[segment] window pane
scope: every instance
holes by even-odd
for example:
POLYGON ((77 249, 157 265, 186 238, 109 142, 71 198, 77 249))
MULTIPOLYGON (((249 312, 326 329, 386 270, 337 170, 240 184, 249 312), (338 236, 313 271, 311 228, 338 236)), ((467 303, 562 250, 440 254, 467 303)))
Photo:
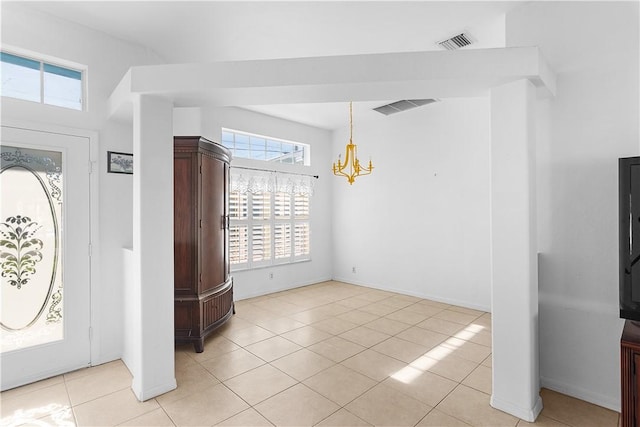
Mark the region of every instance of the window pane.
POLYGON ((271 193, 258 193, 252 195, 252 215, 253 219, 262 220, 268 220, 271 215, 271 193))
POLYGON ((294 242, 295 250, 294 254, 296 257, 299 256, 307 255, 310 253, 309 224, 307 223, 299 223, 295 225, 295 231, 294 242))
POLYGON ((236 157, 246 158, 250 158, 250 144, 248 135, 239 134, 235 134, 235 151, 234 153, 236 157))
POLYGON ((266 143, 266 147, 267 151, 266 160, 274 160, 278 159, 281 155, 281 144, 279 141, 267 140, 266 143))
POLYGON ((49 64, 44 64, 44 103, 78 110, 82 110, 82 76, 81 72, 51 65, 49 64))
POLYGON ((229 229, 229 249, 230 265, 245 263, 248 261, 248 227, 244 225, 232 225, 229 229))
POLYGON ((248 201, 246 193, 241 194, 238 192, 231 192, 229 196, 229 215, 230 219, 235 220, 242 220, 247 218, 248 212, 248 201))
POLYGON ((289 219, 291 214, 291 197, 289 194, 280 192, 275 194, 274 208, 275 210, 275 219, 289 219))
POLYGON ((250 137, 251 154, 251 158, 259 160, 265 160, 265 138, 254 137, 250 137))
POLYGON ((291 228, 290 224, 276 224, 274 228, 275 258, 278 259, 287 258, 291 256, 291 228))
POLYGON ((309 195, 297 194, 294 197, 294 215, 295 219, 309 219, 309 195))
POLYGON ((252 260, 255 262, 271 260, 271 229, 269 225, 254 225, 252 232, 252 260))
POLYGON ((2 78, 1 95, 30 101, 41 102, 40 66, 39 62, 4 53, 0 53, 2 64, 1 70, 2 78))

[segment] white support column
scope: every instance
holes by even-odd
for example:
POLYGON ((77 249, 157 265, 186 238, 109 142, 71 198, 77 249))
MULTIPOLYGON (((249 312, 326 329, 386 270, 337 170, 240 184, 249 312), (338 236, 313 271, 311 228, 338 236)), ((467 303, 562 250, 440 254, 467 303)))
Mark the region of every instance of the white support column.
POLYGON ((493 391, 490 405, 527 421, 534 421, 542 409, 542 401, 539 395, 538 293, 536 219, 535 87, 527 80, 520 80, 491 89, 491 124, 492 128, 491 161, 492 324, 493 342, 493 391))
POLYGON ((173 105, 168 99, 150 95, 135 95, 133 105, 133 148, 134 160, 133 189, 133 258, 134 280, 138 299, 135 309, 133 326, 135 341, 133 382, 132 388, 139 400, 144 401, 176 388, 174 360, 173 245, 173 105))

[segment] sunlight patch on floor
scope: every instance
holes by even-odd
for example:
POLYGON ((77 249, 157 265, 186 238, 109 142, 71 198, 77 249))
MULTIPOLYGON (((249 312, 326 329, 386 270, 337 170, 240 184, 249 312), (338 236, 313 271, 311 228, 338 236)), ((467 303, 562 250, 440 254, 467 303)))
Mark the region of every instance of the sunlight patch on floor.
POLYGON ((481 325, 471 324, 455 335, 432 349, 428 352, 411 362, 410 364, 391 375, 392 378, 403 383, 408 384, 420 376, 423 372, 428 370, 434 366, 440 361, 451 355, 455 350, 463 345, 470 339, 485 328, 481 325))

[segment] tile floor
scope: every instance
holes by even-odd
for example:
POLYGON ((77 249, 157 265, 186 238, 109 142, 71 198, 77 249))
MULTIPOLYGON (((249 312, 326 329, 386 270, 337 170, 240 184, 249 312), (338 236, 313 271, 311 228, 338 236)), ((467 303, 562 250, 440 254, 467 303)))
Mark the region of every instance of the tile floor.
POLYGON ((618 426, 618 413, 548 390, 541 390, 545 408, 535 424, 530 424, 490 407, 491 379, 491 314, 413 297, 336 282, 319 284, 237 302, 237 314, 213 336, 206 340, 204 353, 196 354, 190 345, 175 348, 177 389, 143 403, 137 401, 130 389, 131 376, 121 360, 70 373, 1 393, 1 425, 128 426, 369 426, 529 426, 618 426))

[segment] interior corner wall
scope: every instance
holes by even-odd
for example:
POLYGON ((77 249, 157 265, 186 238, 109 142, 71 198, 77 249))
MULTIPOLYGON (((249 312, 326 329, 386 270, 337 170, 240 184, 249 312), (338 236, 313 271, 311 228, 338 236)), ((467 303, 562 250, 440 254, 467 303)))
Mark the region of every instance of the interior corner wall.
MULTIPOLYGON (((358 120, 358 111, 354 110, 353 142, 358 145, 360 161, 373 160, 374 173, 358 178, 352 186, 343 178, 331 176, 334 197, 333 216, 333 262, 335 279, 488 311, 491 303, 490 262, 490 98, 445 99, 440 102, 400 113, 363 122, 358 120)), ((348 128, 334 131, 332 155, 344 154, 344 148, 349 139, 348 128)))
POLYGON ((538 196, 540 372, 541 385, 615 410, 620 410, 619 340, 623 321, 618 318, 618 204, 617 161, 619 157, 636 156, 640 153, 639 112, 639 11, 637 2, 529 2, 507 13, 507 46, 538 46, 557 76, 557 93, 554 98, 538 101, 538 196))
MULTIPOLYGON (((231 271, 234 281, 234 299, 239 300, 329 280, 332 278, 331 249, 331 205, 332 207, 330 164, 331 135, 329 131, 285 120, 240 108, 226 107, 225 108, 181 109, 174 109, 174 130, 176 134, 187 135, 199 135, 216 142, 221 141, 221 131, 223 127, 307 144, 311 145, 311 165, 305 173, 320 176, 314 183, 314 192, 311 202, 311 261, 307 261, 243 271, 231 271)), ((232 167, 245 159, 234 159, 231 163, 232 167)), ((262 167, 270 167, 268 165, 256 165, 262 167)))
POLYGON ((107 173, 107 151, 132 152, 132 125, 107 120, 107 98, 130 66, 162 63, 162 59, 146 48, 128 43, 87 27, 66 21, 32 9, 27 2, 3 2, 1 20, 2 49, 8 46, 81 64, 87 65, 88 99, 87 110, 82 112, 25 101, 7 98, 2 98, 2 119, 8 118, 36 123, 49 124, 69 128, 94 130, 99 132, 99 155, 95 169, 99 175, 99 228, 100 278, 97 291, 99 295, 97 313, 93 313, 93 346, 92 363, 97 364, 120 358, 123 350, 124 311, 123 306, 124 291, 121 277, 122 263, 122 247, 130 247, 132 242, 132 176, 107 173))

